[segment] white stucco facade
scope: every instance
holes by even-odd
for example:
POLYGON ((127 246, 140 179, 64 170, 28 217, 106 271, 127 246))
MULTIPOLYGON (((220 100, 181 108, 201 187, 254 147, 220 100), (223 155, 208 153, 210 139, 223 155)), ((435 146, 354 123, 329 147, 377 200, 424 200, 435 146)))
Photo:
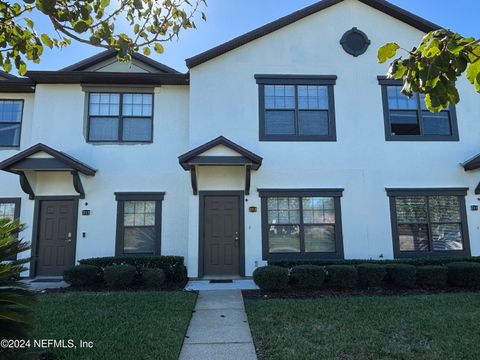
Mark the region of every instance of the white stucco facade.
MULTIPOLYGON (((250 195, 245 196, 244 229, 245 276, 250 276, 256 267, 263 264, 262 243, 261 201, 256 189, 344 189, 341 206, 344 258, 394 258, 389 201, 385 188, 469 188, 465 201, 471 254, 480 255, 480 215, 469 208, 480 203, 474 191, 480 179, 479 171, 465 172, 460 164, 480 152, 480 103, 470 84, 462 78, 459 85, 462 102, 456 107, 460 141, 386 141, 381 89, 376 76, 386 73, 386 66, 377 63, 377 48, 394 40, 406 48, 412 48, 424 34, 420 30, 356 0, 346 0, 190 69, 190 86, 164 85, 154 88, 153 142, 146 144, 91 144, 85 139, 85 92, 80 84, 37 84, 34 94, 2 94, 2 98, 25 99, 20 148, 0 150, 1 161, 37 143, 43 143, 76 158, 97 170, 94 177, 81 176, 86 196, 79 204, 75 259, 115 255, 117 205, 114 192, 165 192, 162 208, 161 254, 185 256, 189 277, 197 277, 199 266, 199 195, 193 195, 190 176, 178 163, 178 156, 221 135, 264 158, 260 169, 252 172, 250 195), (335 142, 267 142, 259 140, 259 97, 255 74, 314 75, 337 75, 334 91, 336 138, 335 142), (355 26, 369 36, 371 44, 366 53, 356 58, 347 54, 338 43, 342 35, 355 26), (90 216, 81 216, 81 210, 90 209, 90 216), (247 211, 251 206, 259 208, 257 212, 247 211)), ((245 166, 197 167, 198 191, 243 191, 245 187, 245 166)), ((21 221, 28 226, 22 235, 27 241, 32 238, 34 203, 20 188, 17 175, 0 172, 0 198, 21 197, 21 221)), ((42 172, 27 175, 36 195, 76 195, 69 173, 42 172)), ((220 146, 203 154, 207 156, 239 156, 233 150, 220 146)), ((119 71, 123 66, 108 65, 110 71, 119 71)))

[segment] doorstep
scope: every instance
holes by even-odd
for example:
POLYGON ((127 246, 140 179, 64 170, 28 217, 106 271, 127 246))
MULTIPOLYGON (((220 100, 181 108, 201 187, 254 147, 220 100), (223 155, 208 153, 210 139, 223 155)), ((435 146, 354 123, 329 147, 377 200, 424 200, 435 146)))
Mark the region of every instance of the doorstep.
POLYGON ((65 288, 71 286, 64 281, 62 277, 36 277, 34 278, 29 278, 23 279, 20 281, 27 285, 30 290, 41 290, 61 288, 65 288))
POLYGON ((251 279, 225 279, 227 278, 215 279, 213 278, 208 280, 207 279, 197 280, 191 280, 186 284, 185 290, 196 291, 210 291, 233 290, 255 290, 259 289, 251 279))

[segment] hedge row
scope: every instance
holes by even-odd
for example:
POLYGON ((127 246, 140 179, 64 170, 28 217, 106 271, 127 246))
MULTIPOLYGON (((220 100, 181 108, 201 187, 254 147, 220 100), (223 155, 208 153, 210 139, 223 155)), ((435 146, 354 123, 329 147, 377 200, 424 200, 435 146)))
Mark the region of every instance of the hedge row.
POLYGON ((323 287, 341 289, 384 287, 401 288, 405 289, 417 287, 426 288, 442 288, 449 286, 469 288, 480 287, 480 263, 474 262, 452 262, 445 265, 430 265, 416 266, 409 264, 390 263, 386 264, 370 263, 361 263, 357 265, 329 265, 325 266, 311 265, 301 265, 295 266, 290 269, 280 266, 271 265, 259 268, 254 271, 253 278, 255 282, 262 290, 269 291, 285 290, 289 287, 304 289, 317 289, 323 287))
POLYGON ((128 257, 108 257, 84 259, 79 261, 80 264, 85 265, 92 265, 102 269, 115 265, 130 265, 135 267, 139 271, 146 268, 153 269, 162 269, 166 276, 166 280, 170 282, 181 282, 185 280, 187 275, 183 257, 177 256, 160 256, 138 257, 128 257))
POLYGON ((136 283, 141 283, 146 286, 155 288, 161 286, 165 281, 166 277, 163 269, 154 268, 138 270, 135 266, 125 264, 108 266, 103 269, 93 265, 80 264, 64 271, 63 277, 65 281, 73 286, 80 287, 92 286, 99 283, 105 283, 109 288, 120 289, 128 288, 136 283))
POLYGON ((480 263, 480 257, 438 257, 434 258, 403 259, 389 260, 362 260, 358 259, 346 260, 312 260, 290 261, 269 261, 268 265, 284 267, 291 269, 295 266, 304 265, 315 265, 319 266, 338 265, 349 265, 370 264, 378 264, 382 265, 393 264, 405 264, 417 266, 440 265, 445 265, 456 262, 469 262, 480 263))

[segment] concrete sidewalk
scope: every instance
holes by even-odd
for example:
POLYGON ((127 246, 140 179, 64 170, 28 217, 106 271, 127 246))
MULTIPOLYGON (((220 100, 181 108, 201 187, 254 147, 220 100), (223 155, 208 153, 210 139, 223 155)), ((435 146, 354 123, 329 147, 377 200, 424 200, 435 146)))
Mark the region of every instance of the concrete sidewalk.
POLYGON ((196 305, 179 358, 181 360, 202 360, 206 359, 213 360, 239 360, 256 360, 257 358, 248 322, 244 307, 242 295, 238 289, 231 291, 200 291, 196 305))
POLYGON ((234 280, 230 283, 211 283, 207 280, 190 280, 186 286, 184 290, 203 291, 208 291, 231 290, 257 290, 259 289, 254 282, 250 279, 243 279, 241 280, 234 280))

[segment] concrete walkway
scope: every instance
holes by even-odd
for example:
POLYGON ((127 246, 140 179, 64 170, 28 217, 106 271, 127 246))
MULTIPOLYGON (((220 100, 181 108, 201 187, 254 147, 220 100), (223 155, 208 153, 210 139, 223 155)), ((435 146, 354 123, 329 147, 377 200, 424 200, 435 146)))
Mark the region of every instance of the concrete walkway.
POLYGON ((179 358, 181 360, 203 360, 207 359, 212 360, 256 360, 257 358, 244 306, 242 295, 238 289, 231 291, 200 291, 196 305, 179 358))
POLYGON ((230 290, 257 290, 259 289, 254 282, 250 279, 243 279, 241 280, 234 280, 230 283, 211 283, 207 280, 190 280, 186 286, 184 290, 203 291, 207 291, 230 290))

